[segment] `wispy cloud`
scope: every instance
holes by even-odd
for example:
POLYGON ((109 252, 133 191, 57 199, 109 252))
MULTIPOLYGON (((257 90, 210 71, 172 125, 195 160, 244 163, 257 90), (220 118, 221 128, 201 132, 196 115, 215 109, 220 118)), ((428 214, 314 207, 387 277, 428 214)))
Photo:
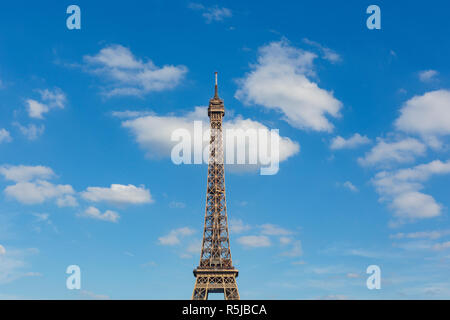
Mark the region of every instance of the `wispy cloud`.
POLYGON ((287 251, 282 252, 281 255, 291 257, 298 257, 302 255, 303 253, 301 242, 300 240, 295 240, 292 245, 291 249, 287 251))
POLYGON ((186 204, 184 202, 176 201, 172 201, 169 203, 169 207, 171 208, 178 209, 182 209, 186 207, 186 204))
POLYGON ((266 235, 276 236, 285 235, 289 235, 293 233, 291 231, 276 225, 272 224, 264 224, 260 226, 261 231, 261 234, 266 235))
POLYGON ((80 293, 83 298, 85 298, 95 300, 108 300, 111 298, 107 295, 101 294, 99 294, 89 291, 85 290, 81 290, 80 293))
POLYGON ((342 185, 344 187, 353 192, 357 192, 359 191, 357 187, 353 185, 353 183, 349 181, 345 181, 342 185))
POLYGON ((420 191, 423 187, 423 183, 435 175, 441 175, 450 173, 450 161, 444 162, 437 160, 431 162, 406 169, 402 169, 395 171, 383 171, 378 173, 372 181, 381 197, 380 201, 388 201, 390 208, 394 210, 396 218, 402 221, 408 220, 431 218, 441 215, 442 205, 438 204, 432 196, 425 194, 420 191))
POLYGON ((342 61, 342 59, 340 55, 333 50, 324 46, 317 42, 304 38, 303 41, 306 44, 316 48, 320 51, 322 58, 331 62, 332 63, 337 63, 342 61))
POLYGON ((394 234, 389 236, 392 239, 418 239, 422 238, 433 239, 437 239, 445 236, 450 235, 450 229, 446 230, 422 231, 406 233, 402 233, 404 232, 394 234))
POLYGON ((439 73, 435 70, 425 70, 419 72, 419 77, 420 81, 425 82, 429 82, 435 79, 439 73))
POLYGON ((251 229, 251 226, 245 223, 244 223, 242 219, 236 219, 234 218, 229 220, 229 226, 230 232, 234 234, 238 234, 242 233, 251 229))
POLYGON ((4 143, 11 142, 12 140, 10 133, 10 132, 3 128, 1 129, 0 130, 0 143, 4 143))
POLYGON ((43 119, 45 113, 47 113, 52 109, 56 108, 63 109, 67 101, 66 95, 62 90, 58 88, 52 89, 37 90, 41 97, 41 100, 39 101, 32 99, 27 99, 26 104, 27 110, 29 117, 39 119, 43 119))
POLYGON ((187 227, 183 227, 181 228, 175 229, 170 231, 167 235, 159 237, 158 240, 161 245, 166 245, 171 246, 179 244, 181 238, 195 234, 195 230, 191 228, 187 227))
POLYGON ((27 261, 29 256, 37 254, 39 250, 35 248, 22 249, 6 248, 2 245, 0 251, 0 284, 5 284, 24 277, 41 276, 41 274, 37 272, 26 271, 30 266, 29 262, 27 261))
POLYGON ((238 242, 245 247, 250 248, 268 247, 271 246, 271 242, 269 238, 269 237, 262 235, 251 235, 247 236, 242 236, 237 239, 238 242))
POLYGON ((416 157, 425 155, 427 148, 425 144, 414 138, 407 137, 407 138, 391 141, 386 140, 381 138, 377 138, 377 144, 368 152, 362 157, 358 158, 358 163, 363 166, 373 166, 378 165, 385 166, 394 163, 406 163, 414 161, 416 157))
POLYGON ((34 124, 30 124, 27 126, 23 126, 19 123, 14 121, 13 125, 17 127, 20 131, 27 139, 32 141, 37 139, 38 138, 43 134, 45 130, 45 126, 43 125, 38 126, 34 124))
POLYGON ((208 24, 215 21, 222 21, 226 18, 228 18, 232 17, 232 12, 229 8, 215 6, 211 7, 206 7, 203 5, 199 3, 191 3, 187 6, 193 10, 199 11, 201 12, 203 17, 208 24))

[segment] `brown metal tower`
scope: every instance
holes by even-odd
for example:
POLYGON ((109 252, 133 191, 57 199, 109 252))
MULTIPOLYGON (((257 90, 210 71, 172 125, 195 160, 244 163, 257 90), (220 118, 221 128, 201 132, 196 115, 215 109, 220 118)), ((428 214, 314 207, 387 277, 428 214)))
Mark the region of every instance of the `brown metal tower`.
POLYGON ((218 97, 217 72, 215 74, 215 96, 209 101, 208 115, 210 119, 211 136, 210 138, 208 172, 204 229, 200 261, 199 265, 193 272, 196 279, 192 297, 193 300, 206 300, 209 293, 223 292, 225 300, 239 300, 239 294, 236 279, 238 275, 238 270, 233 267, 230 248, 225 193, 225 182, 224 159, 222 131, 222 119, 225 113, 224 102, 218 97))

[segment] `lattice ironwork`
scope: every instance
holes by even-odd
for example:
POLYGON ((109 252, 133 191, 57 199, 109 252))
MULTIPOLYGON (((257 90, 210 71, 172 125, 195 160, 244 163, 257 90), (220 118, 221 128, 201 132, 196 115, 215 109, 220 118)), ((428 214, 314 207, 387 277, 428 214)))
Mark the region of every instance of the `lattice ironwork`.
POLYGON ((224 101, 218 97, 217 76, 216 72, 215 94, 209 103, 208 114, 210 121, 211 134, 210 140, 205 215, 203 239, 199 266, 193 271, 196 278, 192 299, 197 300, 206 300, 209 293, 223 292, 226 300, 239 300, 239 294, 236 279, 238 275, 238 270, 233 267, 230 248, 226 206, 224 156, 222 130, 222 120, 225 114, 224 101))

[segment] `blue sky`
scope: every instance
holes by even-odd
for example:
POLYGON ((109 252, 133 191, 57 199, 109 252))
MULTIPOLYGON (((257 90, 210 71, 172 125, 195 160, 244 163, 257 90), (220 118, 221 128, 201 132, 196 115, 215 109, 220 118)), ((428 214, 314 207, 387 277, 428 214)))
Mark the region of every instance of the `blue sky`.
POLYGON ((254 170, 227 170, 226 180, 233 262, 240 271, 238 283, 242 299, 407 299, 450 298, 450 226, 448 218, 450 175, 450 84, 448 4, 443 1, 389 1, 377 1, 381 9, 381 30, 366 29, 368 1, 237 2, 141 1, 77 1, 81 11, 81 30, 67 30, 66 23, 68 2, 29 2, 4 3, 0 15, 0 208, 0 298, 63 299, 190 299, 194 282, 192 269, 198 265, 205 201, 206 165, 174 165, 170 158, 170 131, 205 116, 205 107, 213 94, 213 71, 219 71, 219 93, 225 102, 228 125, 278 129, 282 139, 280 172, 265 177, 254 170), (81 267, 81 290, 67 290, 65 269, 73 263, 81 267), (366 267, 375 264, 382 269, 382 289, 366 289, 366 267))

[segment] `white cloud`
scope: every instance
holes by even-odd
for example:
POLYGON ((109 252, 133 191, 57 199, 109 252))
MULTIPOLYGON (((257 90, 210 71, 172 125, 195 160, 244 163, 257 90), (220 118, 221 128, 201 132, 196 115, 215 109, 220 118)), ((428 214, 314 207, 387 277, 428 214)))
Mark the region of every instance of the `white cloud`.
MULTIPOLYGON (((273 238, 278 238, 278 241, 282 250, 281 255, 289 257, 297 257, 302 255, 301 241, 294 238, 293 237, 294 232, 274 224, 267 223, 258 226, 256 228, 259 234, 243 236, 239 237, 237 241, 246 248, 250 248, 271 247, 273 238)), ((241 219, 233 219, 230 223, 230 230, 234 233, 241 233, 253 228, 249 225, 245 224, 241 219)))
POLYGON ((122 126, 128 129, 130 129, 139 145, 146 151, 148 157, 169 157, 172 148, 176 143, 171 140, 171 133, 180 128, 184 128, 193 131, 193 120, 204 120, 207 114, 206 111, 203 117, 196 117, 196 116, 200 107, 196 107, 195 111, 187 114, 185 117, 165 116, 156 116, 150 115, 128 120, 122 122, 122 126))
POLYGON ((309 45, 315 47, 320 50, 323 59, 327 60, 332 63, 336 63, 341 61, 342 59, 338 53, 337 53, 333 50, 329 48, 325 47, 319 43, 314 41, 312 41, 304 37, 303 42, 304 42, 309 45))
POLYGON ((105 93, 107 96, 128 95, 135 95, 139 96, 154 91, 160 91, 175 88, 183 78, 187 72, 187 68, 184 66, 165 65, 161 67, 156 66, 151 60, 144 61, 135 57, 133 53, 127 48, 120 45, 111 45, 102 49, 95 56, 84 55, 85 67, 87 71, 97 75, 108 83, 105 93))
POLYGON ((348 255, 361 257, 374 259, 375 258, 379 258, 384 255, 383 254, 383 253, 376 252, 364 249, 360 249, 356 248, 357 249, 351 249, 345 250, 345 255, 348 255))
POLYGON ((10 133, 6 129, 2 128, 1 130, 0 128, 0 143, 7 142, 11 142, 12 140, 10 133))
POLYGON ((185 250, 180 256, 180 257, 185 259, 192 258, 193 255, 199 255, 201 252, 202 241, 199 239, 198 240, 192 241, 191 241, 185 249, 185 250))
POLYGON ((300 240, 296 240, 293 244, 291 249, 288 251, 282 252, 283 257, 284 256, 295 257, 301 256, 303 252, 302 249, 301 242, 300 240))
POLYGON ((409 220, 429 218, 435 217, 441 214, 442 205, 438 204, 432 196, 419 192, 423 187, 423 183, 429 179, 432 175, 446 174, 450 173, 450 160, 446 162, 436 160, 429 163, 418 165, 412 168, 398 170, 390 172, 386 171, 379 172, 373 180, 375 186, 377 191, 381 197, 380 201, 388 201, 391 208, 395 211, 395 216, 401 220, 409 220))
POLYGON ((288 244, 292 242, 292 238, 284 236, 283 236, 279 238, 280 244, 284 245, 288 244))
POLYGON ((182 202, 177 201, 173 201, 169 203, 169 206, 170 208, 181 209, 186 207, 186 204, 182 202))
POLYGON ((187 254, 188 253, 195 254, 199 254, 201 250, 202 242, 201 240, 197 240, 190 243, 186 249, 187 254))
POLYGON ((239 219, 234 219, 234 218, 229 220, 229 228, 231 233, 238 234, 247 231, 251 229, 251 226, 247 224, 244 223, 243 220, 239 219))
POLYGON ((412 138, 405 138, 401 140, 390 142, 392 141, 386 141, 381 138, 377 138, 377 144, 363 157, 358 158, 358 163, 363 166, 382 165, 393 163, 404 163, 413 161, 415 157, 424 155, 426 151, 426 145, 425 145, 416 139, 412 138))
POLYGON ((6 250, 3 245, 0 245, 0 255, 2 255, 6 254, 6 250))
POLYGON ((345 295, 337 294, 332 294, 324 296, 317 298, 320 300, 349 300, 349 297, 345 295))
POLYGON ((20 165, 16 166, 4 165, 0 167, 0 173, 6 178, 4 179, 10 180, 16 182, 20 182, 29 181, 35 179, 48 179, 54 177, 54 173, 52 169, 44 166, 28 166, 20 165))
POLYGON ((35 216, 38 223, 39 222, 50 221, 49 219, 50 215, 47 213, 33 213, 33 216, 35 216))
POLYGON ((108 188, 102 187, 88 187, 85 191, 80 194, 86 200, 94 202, 108 202, 116 204, 137 204, 152 203, 153 201, 152 197, 149 190, 144 187, 137 187, 131 184, 127 185, 113 184, 108 188))
POLYGON ((211 7, 206 7, 203 5, 199 3, 190 3, 188 7, 191 9, 201 11, 202 15, 205 19, 207 23, 210 23, 214 21, 222 21, 226 18, 228 18, 232 16, 232 12, 230 9, 223 7, 222 8, 217 6, 211 7))
POLYGON ((153 267, 157 266, 156 262, 152 261, 150 261, 148 262, 143 264, 140 266, 147 267, 153 267))
POLYGON ((347 188, 353 192, 357 192, 359 191, 357 187, 353 185, 350 181, 347 181, 343 183, 343 186, 347 188))
POLYGON ((43 118, 42 114, 48 112, 49 108, 44 104, 40 103, 37 101, 32 99, 28 99, 27 101, 26 99, 27 110, 30 117, 39 119, 43 119, 43 118))
POLYGON ((450 235, 450 230, 436 230, 432 231, 423 231, 419 232, 403 233, 398 233, 390 236, 390 238, 395 239, 418 239, 423 238, 432 239, 436 239, 440 238, 444 236, 450 235))
MULTIPOLYGON (((194 133, 194 121, 202 121, 203 137, 209 128, 209 123, 207 119, 207 107, 197 107, 192 111, 181 117, 171 116, 166 116, 150 115, 127 120, 122 122, 122 126, 129 129, 132 132, 141 148, 147 152, 147 156, 152 158, 165 157, 170 157, 172 148, 179 142, 171 141, 171 136, 174 131, 178 129, 184 129, 188 131, 193 139, 193 143, 202 146, 200 153, 204 150, 208 143, 208 139, 205 139, 201 136, 197 137, 194 133)), ((237 116, 231 120, 224 121, 224 146, 226 150, 227 129, 241 129, 245 131, 249 129, 262 130, 269 136, 270 129, 259 122, 237 116)), ((276 134, 279 138, 279 161, 281 162, 298 153, 300 149, 299 143, 293 141, 287 137, 283 137, 276 134)), ((237 139, 236 150, 250 150, 249 139, 241 140, 237 139)), ((202 154, 199 155, 202 159, 202 154)), ((225 155, 227 154, 225 149, 225 155)))
POLYGON ((356 273, 347 273, 346 276, 348 278, 360 278, 360 274, 356 273))
POLYGON ((230 9, 223 7, 224 8, 215 7, 213 8, 208 8, 207 11, 202 14, 204 18, 205 18, 207 23, 209 23, 213 21, 222 21, 225 19, 223 18, 231 17, 232 13, 230 9))
POLYGON ((4 191, 6 195, 24 204, 30 205, 33 204, 39 204, 49 200, 56 199, 57 204, 60 206, 76 205, 76 199, 71 195, 76 194, 71 185, 56 185, 46 180, 56 177, 52 169, 44 166, 31 166, 19 165, 15 166, 7 165, 2 165, 0 168, 0 174, 3 175, 6 180, 14 181, 16 184, 7 186, 4 191))
POLYGON ((425 82, 429 82, 433 80, 439 73, 435 70, 425 70, 419 72, 419 77, 420 81, 425 82))
POLYGON ((434 244, 433 247, 434 250, 439 250, 437 251, 448 249, 450 249, 450 241, 446 241, 446 242, 434 244))
POLYGON ((274 236, 287 235, 293 234, 292 233, 292 232, 288 230, 273 224, 264 224, 260 226, 261 230, 261 234, 274 236))
POLYGON ((372 141, 366 136, 362 136, 358 133, 355 133, 354 135, 347 139, 344 138, 340 136, 336 136, 336 137, 332 139, 330 147, 332 150, 347 149, 353 149, 366 144, 368 144, 372 141))
POLYGON ((83 213, 79 214, 79 216, 89 218, 117 223, 120 217, 120 216, 117 212, 109 210, 107 210, 103 213, 99 212, 101 211, 95 207, 91 206, 90 205, 83 213))
MULTIPOLYGON (((227 156, 228 149, 227 148, 227 139, 234 139, 234 137, 228 137, 228 130, 229 129, 235 132, 239 130, 248 131, 246 130, 252 129, 256 131, 260 130, 264 132, 269 138, 271 129, 259 122, 237 116, 233 119, 228 120, 224 122, 223 126, 225 131, 224 140, 225 157, 225 161, 228 161, 227 156)), ((279 143, 278 150, 274 149, 269 151, 270 153, 278 151, 279 159, 280 162, 284 161, 296 154, 300 151, 300 146, 297 142, 293 141, 288 137, 283 137, 278 134, 280 133, 275 133, 275 135, 278 139, 279 143)), ((253 146, 248 143, 247 139, 243 142, 238 139, 234 150, 248 150, 249 153, 254 154, 259 154, 259 146, 253 146)))
POLYGON ((48 103, 50 107, 56 107, 62 109, 65 107, 66 101, 67 99, 65 94, 61 89, 57 88, 56 88, 52 90, 46 89, 42 90, 38 90, 41 95, 42 100, 48 103))
POLYGON ((89 298, 87 299, 100 300, 108 300, 111 298, 107 295, 99 294, 97 294, 89 291, 83 290, 80 292, 82 296, 89 298))
POLYGON ((46 89, 42 90, 38 90, 41 96, 41 102, 33 99, 27 99, 26 103, 28 114, 31 118, 43 119, 43 114, 49 112, 53 108, 57 108, 64 109, 66 102, 66 96, 62 90, 58 88, 52 90, 46 89))
POLYGON ((397 216, 401 218, 429 218, 434 217, 440 215, 441 205, 437 204, 432 196, 415 191, 398 194, 392 201, 391 206, 395 211, 397 216))
POLYGON ((180 243, 180 238, 187 236, 189 236, 195 233, 195 230, 192 229, 188 227, 184 227, 172 230, 166 235, 158 238, 159 243, 162 245, 167 245, 172 246, 180 243))
POLYGON ((156 114, 152 111, 133 111, 127 110, 125 111, 114 111, 110 114, 112 114, 112 116, 122 119, 125 119, 136 118, 150 115, 154 115, 156 114))
POLYGON ((437 147, 441 144, 438 140, 439 136, 450 135, 450 90, 437 90, 435 91, 428 92, 423 95, 414 97, 408 100, 402 107, 400 111, 400 115, 395 122, 396 129, 409 133, 417 134, 421 136, 433 147, 437 147))
POLYGON ((27 205, 36 204, 42 203, 48 200, 56 198, 58 199, 68 194, 74 194, 73 186, 67 185, 55 185, 47 181, 43 180, 36 180, 38 181, 30 182, 27 181, 23 182, 19 182, 14 185, 7 186, 4 191, 7 196, 11 197, 20 202, 27 205))
POLYGON ((315 76, 313 61, 317 56, 313 53, 290 46, 287 41, 283 40, 279 42, 273 42, 259 49, 258 62, 252 66, 252 71, 239 81, 239 88, 234 97, 248 104, 257 104, 269 109, 274 109, 282 113, 285 120, 294 127, 302 129, 309 129, 317 131, 332 131, 333 126, 325 116, 338 117, 342 106, 341 102, 334 98, 333 93, 320 88, 310 78, 315 76))
POLYGON ((251 235, 249 236, 242 236, 238 238, 238 242, 245 247, 251 248, 262 247, 267 247, 271 246, 271 244, 270 240, 267 236, 261 235, 257 236, 255 235, 251 235))
POLYGON ((0 284, 8 283, 20 278, 30 276, 40 276, 40 273, 32 272, 26 272, 25 270, 29 265, 26 260, 26 257, 33 254, 37 254, 38 250, 33 248, 27 249, 9 249, 8 251, 4 251, 2 255, 0 252, 0 284))
MULTIPOLYGON (((406 250, 413 251, 419 250, 436 251, 441 251, 445 250, 450 249, 450 241, 439 242, 435 242, 427 240, 416 240, 412 241, 408 241, 399 243, 394 243, 393 246, 406 250)), ((416 239, 420 237, 415 238, 415 237, 411 239, 416 239)), ((402 240, 402 237, 398 238, 402 240)))
POLYGON ((35 124, 31 124, 27 127, 20 124, 14 121, 13 125, 17 126, 23 135, 29 140, 35 140, 44 133, 45 129, 45 125, 36 126, 35 124))
POLYGON ((58 207, 74 207, 78 206, 78 202, 77 202, 76 198, 70 195, 66 195, 58 199, 56 203, 58 207))

